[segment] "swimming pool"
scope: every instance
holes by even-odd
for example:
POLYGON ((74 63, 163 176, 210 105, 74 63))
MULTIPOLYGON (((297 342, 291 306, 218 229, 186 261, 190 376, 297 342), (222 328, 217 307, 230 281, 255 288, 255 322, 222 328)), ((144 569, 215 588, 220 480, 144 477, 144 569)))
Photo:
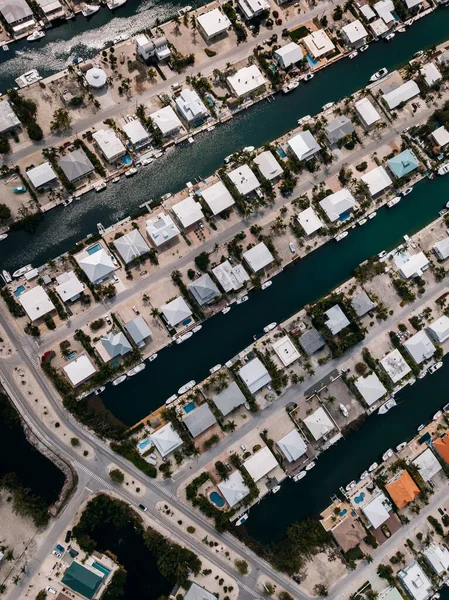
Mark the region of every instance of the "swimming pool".
POLYGON ((282 147, 278 146, 276 150, 280 157, 284 159, 285 158, 288 156, 286 154, 282 147))
POLYGON ((216 492, 215 491, 210 494, 210 500, 219 508, 224 506, 225 502, 222 496, 216 492))
POLYGON ((185 326, 189 325, 192 321, 192 320, 189 316, 189 318, 183 321, 182 324, 184 326, 185 326))
POLYGON ((95 561, 96 562, 92 563, 92 567, 93 567, 99 571, 104 574, 104 578, 105 578, 109 575, 111 571, 106 567, 100 563, 95 561))
POLYGON ((348 210, 340 215, 339 220, 340 222, 344 222, 346 220, 351 217, 351 214, 348 210))
POLYGON ((121 162, 125 165, 128 165, 132 163, 132 160, 130 156, 128 155, 126 155, 121 158, 121 162))
POLYGON ((23 285, 19 285, 14 292, 14 296, 18 297, 19 296, 25 291, 25 287, 23 285))
POLYGON ((150 440, 148 439, 144 439, 146 440, 142 440, 138 445, 139 449, 142 450, 143 450, 151 444, 150 440))
POLYGON ((365 497, 365 493, 363 492, 361 492, 358 496, 354 497, 354 502, 357 504, 362 503, 365 497))
POLYGON ((189 402, 186 406, 185 404, 184 409, 185 413, 188 413, 195 409, 196 407, 195 403, 192 401, 193 402, 189 402))
POLYGON ((312 67, 316 66, 318 63, 319 62, 315 60, 309 55, 311 54, 307 54, 306 57, 308 64, 312 67))
POLYGON ((91 247, 87 249, 87 253, 90 255, 91 255, 97 252, 102 248, 101 244, 98 243, 91 247))
POLYGON ((67 357, 67 360, 71 360, 72 358, 76 357, 77 353, 75 352, 70 353, 67 357))

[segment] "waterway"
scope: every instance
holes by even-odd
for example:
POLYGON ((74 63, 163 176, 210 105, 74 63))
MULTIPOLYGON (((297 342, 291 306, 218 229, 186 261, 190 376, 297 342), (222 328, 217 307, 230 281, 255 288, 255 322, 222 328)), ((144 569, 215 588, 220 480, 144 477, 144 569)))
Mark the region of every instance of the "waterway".
POLYGON ((322 454, 317 461, 315 468, 303 479, 295 483, 289 479, 285 481, 277 494, 265 497, 262 502, 251 509, 250 517, 245 525, 249 534, 261 542, 269 544, 279 542, 284 538, 287 528, 294 522, 320 513, 331 501, 331 496, 337 493, 339 489, 355 479, 375 461, 380 462, 382 454, 389 448, 394 448, 403 441, 408 441, 415 436, 419 425, 430 421, 432 417, 448 400, 447 384, 449 373, 449 360, 445 359, 443 367, 434 374, 417 381, 413 386, 407 386, 396 397, 399 404, 386 415, 373 415, 355 432, 322 454))
POLYGON ((308 114, 317 114, 325 103, 347 96, 366 85, 372 73, 383 67, 394 69, 405 63, 418 50, 443 41, 448 37, 447 20, 448 8, 439 8, 430 15, 417 22, 405 33, 397 35, 391 43, 380 41, 353 60, 343 60, 316 75, 314 79, 306 85, 302 85, 290 95, 277 95, 275 102, 261 102, 213 131, 196 136, 194 144, 181 146, 168 152, 164 157, 140 171, 136 176, 106 190, 100 194, 93 192, 66 208, 59 208, 47 213, 35 233, 15 232, 2 242, 1 267, 12 270, 30 262, 37 266, 67 250, 88 233, 96 231, 96 223, 101 222, 106 226, 131 212, 144 202, 157 199, 165 193, 178 191, 185 187, 186 182, 208 176, 222 165, 224 157, 247 145, 260 146, 279 137, 295 127, 298 118, 308 114))

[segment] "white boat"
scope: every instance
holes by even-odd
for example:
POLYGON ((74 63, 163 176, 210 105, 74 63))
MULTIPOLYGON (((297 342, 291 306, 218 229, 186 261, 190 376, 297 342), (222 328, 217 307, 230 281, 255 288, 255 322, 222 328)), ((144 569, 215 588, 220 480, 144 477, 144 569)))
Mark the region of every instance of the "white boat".
POLYGON ((376 462, 372 463, 368 469, 368 473, 369 471, 370 473, 377 469, 379 465, 377 464, 379 463, 376 462))
POLYGON ((191 380, 180 388, 179 387, 178 394, 181 395, 187 392, 191 389, 196 385, 196 382, 193 380, 191 380))
POLYGON ((350 491, 352 489, 356 486, 356 481, 354 480, 347 484, 345 488, 346 491, 350 491))
POLYGON ((363 46, 359 49, 360 52, 364 52, 370 47, 367 44, 363 46))
POLYGON ((180 344, 189 339, 193 336, 193 331, 190 331, 180 336, 176 339, 176 343, 179 344, 180 344))
POLYGON ((151 165, 155 158, 149 157, 141 160, 141 165, 144 166, 151 165))
POLYGON ((37 30, 25 38, 28 40, 27 41, 31 42, 36 41, 45 37, 45 33, 42 31, 37 30))
POLYGON ((394 399, 390 399, 381 406, 378 411, 378 414, 386 414, 389 410, 397 405, 396 401, 394 399))
POLYGON ((390 41, 395 37, 395 33, 391 33, 389 34, 385 37, 386 42, 387 41, 390 41))
POLYGON ((311 115, 307 115, 303 117, 299 119, 298 119, 297 123, 298 125, 302 125, 311 120, 311 115))
POLYGON ((392 457, 393 455, 393 451, 392 449, 388 449, 382 456, 382 460, 385 461, 392 457))
POLYGON ((116 176, 118 177, 113 178, 111 182, 114 183, 118 183, 120 180, 120 176, 116 176))
POLYGON ((293 476, 293 481, 296 482, 304 478, 307 474, 307 472, 305 471, 300 471, 299 473, 293 476))
POLYGON ((243 148, 242 152, 249 153, 254 152, 255 148, 254 146, 248 146, 243 148))
POLYGON ((314 77, 314 73, 308 72, 302 79, 302 81, 307 82, 311 80, 314 77))
POLYGON ((418 379, 423 379, 426 375, 428 371, 429 370, 426 369, 422 370, 418 376, 418 379))
POLYGON ((9 46, 7 44, 3 44, 2 47, 3 51, 7 51, 9 50, 9 46))
POLYGON ((128 377, 131 377, 139 373, 145 369, 146 365, 142 362, 135 367, 128 371, 127 374, 128 377))
POLYGON ((305 468, 305 471, 308 471, 314 468, 316 464, 315 461, 311 461, 313 462, 308 463, 305 468))
POLYGON ((239 304, 241 304, 249 300, 249 297, 246 295, 237 299, 236 303, 239 304))
POLYGON ((102 387, 97 388, 94 392, 95 395, 99 395, 100 394, 106 389, 105 386, 100 386, 102 387))
POLYGON ((19 88, 23 88, 35 83, 41 80, 42 78, 36 69, 33 69, 23 74, 16 79, 15 78, 15 82, 19 88))
POLYGON ((325 111, 333 107, 335 103, 334 102, 330 102, 323 105, 322 110, 325 111))
POLYGON ((448 162, 439 167, 437 171, 438 175, 445 175, 449 173, 449 162, 448 162))
POLYGON ((339 408, 344 417, 348 417, 349 414, 348 411, 347 407, 343 404, 340 403, 339 408))
POLYGON ((15 278, 19 278, 33 269, 31 263, 20 268, 13 272, 12 277, 15 278))
POLYGON ((198 325, 196 326, 192 329, 192 333, 194 334, 198 332, 202 329, 202 325, 198 325))
POLYGON ((8 234, 1 234, 0 237, 0 241, 1 241, 5 240, 8 236, 8 234))
POLYGON ((276 485, 274 488, 273 486, 272 493, 275 494, 279 491, 280 491, 281 487, 280 485, 276 485))
POLYGON ((404 26, 402 26, 396 29, 396 33, 404 33, 406 31, 406 27, 404 26))
POLYGON ((361 226, 365 224, 366 224, 368 219, 366 218, 364 218, 362 219, 358 222, 359 227, 360 226, 361 226))
POLYGON ((263 328, 263 330, 266 334, 267 333, 271 331, 276 328, 277 324, 276 322, 273 322, 263 328))
POLYGON ((188 5, 188 6, 182 8, 178 10, 178 15, 181 16, 182 16, 191 10, 192 10, 192 6, 188 5))
POLYGON ((125 172, 125 177, 130 177, 136 174, 137 173, 137 169, 134 167, 132 167, 132 168, 125 172))
POLYGON ((407 446, 407 442, 403 442, 396 446, 396 452, 400 452, 401 451, 407 446))
POLYGON ((373 212, 369 214, 367 218, 371 220, 372 219, 378 214, 376 213, 378 212, 374 211, 373 212))
POLYGON ((3 270, 2 273, 3 278, 5 282, 6 283, 10 283, 12 280, 12 278, 10 274, 7 270, 3 270))
POLYGON ((223 315, 227 314, 231 309, 231 307, 230 306, 227 306, 221 311, 223 315))
POLYGON ((338 242, 342 240, 346 237, 347 237, 348 233, 349 232, 345 231, 341 233, 334 237, 334 240, 338 242))
POLYGON ((422 50, 420 50, 414 53, 414 57, 418 58, 419 57, 423 55, 424 53, 424 51, 422 50))
POLYGON ((153 362, 158 356, 158 355, 159 354, 155 353, 149 357, 148 360, 149 362, 153 362))
POLYGON ((404 189, 406 190, 401 191, 402 196, 406 196, 412 192, 413 191, 413 187, 409 187, 409 188, 404 189))
POLYGON ((398 196, 395 197, 387 203, 387 206, 390 208, 394 206, 400 202, 401 198, 398 196))
POLYGON ((388 253, 384 250, 382 251, 378 254, 379 259, 380 258, 382 258, 386 256, 387 254, 388 253))
POLYGON ((112 381, 112 385, 115 386, 119 385, 127 379, 127 375, 123 375, 112 381))
POLYGON ((261 285, 261 289, 264 290, 271 286, 273 281, 269 280, 265 282, 261 285))
POLYGON ((157 152, 156 152, 154 156, 155 159, 159 158, 163 156, 164 152, 165 151, 161 150, 157 152))
POLYGON ((96 192, 100 192, 105 189, 106 189, 107 185, 105 181, 102 181, 94 185, 94 188, 96 192))
POLYGON ((219 371, 222 367, 222 365, 221 364, 217 364, 209 370, 210 374, 213 374, 219 371))
POLYGON ((249 516, 248 513, 246 513, 240 517, 235 523, 236 526, 239 526, 246 522, 249 516))
POLYGON ((167 406, 174 402, 177 398, 178 397, 177 394, 174 394, 168 398, 165 403, 166 407, 167 406))
POLYGON ((429 373, 432 374, 443 366, 443 362, 441 360, 430 367, 429 368, 429 373))
POLYGON ((418 432, 422 431, 424 428, 424 424, 421 424, 417 429, 418 432))
POLYGON ((440 410, 438 411, 434 414, 434 415, 432 419, 434 421, 438 420, 443 414, 443 412, 444 411, 440 410))
POLYGON ((368 471, 364 471, 360 476, 360 480, 364 480, 369 475, 368 471))
POLYGON ((358 54, 358 51, 356 50, 352 52, 348 55, 349 60, 350 59, 354 59, 358 54))
POLYGON ((108 0, 107 3, 107 5, 110 10, 114 10, 124 5, 127 1, 128 0, 108 0))
POLYGON ((85 4, 81 11, 83 16, 85 17, 89 17, 96 13, 100 10, 100 6, 94 6, 86 4, 85 4))
POLYGON ((382 68, 371 76, 370 79, 371 82, 375 82, 384 77, 388 74, 388 69, 386 68, 382 68))
POLYGON ((195 140, 194 141, 194 137, 190 136, 187 141, 190 143, 188 144, 193 144, 195 140))
POLYGON ((287 94, 291 92, 296 89, 299 85, 299 82, 297 81, 292 81, 282 87, 282 92, 283 94, 287 94))

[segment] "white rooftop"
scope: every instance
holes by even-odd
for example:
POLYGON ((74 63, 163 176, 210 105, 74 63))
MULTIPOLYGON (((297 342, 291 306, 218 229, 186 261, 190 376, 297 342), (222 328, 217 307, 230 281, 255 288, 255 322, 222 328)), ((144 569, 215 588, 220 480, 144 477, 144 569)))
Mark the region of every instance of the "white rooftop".
POLYGON ((37 286, 21 294, 18 299, 31 321, 34 321, 42 317, 56 309, 46 292, 42 286, 37 286))
POLYGON ((132 229, 131 231, 113 241, 114 245, 124 262, 127 264, 131 262, 135 259, 148 253, 149 248, 146 242, 140 233, 138 229, 132 229))
POLYGON ((417 562, 413 561, 397 573, 397 575, 404 586, 414 600, 427 600, 432 592, 432 585, 422 568, 417 562))
POLYGON ((413 465, 418 468, 420 474, 424 481, 426 482, 432 479, 438 472, 442 470, 442 466, 430 448, 427 448, 425 451, 412 461, 413 465))
POLYGON ((87 354, 84 353, 76 357, 63 367, 64 372, 74 387, 84 382, 96 372, 95 366, 93 364, 87 354))
POLYGON ((78 297, 82 293, 84 289, 84 284, 80 282, 73 270, 60 275, 55 278, 58 284, 55 289, 56 292, 64 303, 78 297))
POLYGON ((173 211, 183 227, 187 228, 192 225, 204 218, 204 215, 202 211, 201 204, 195 201, 193 197, 190 196, 171 207, 173 211))
POLYGON ((387 391, 375 373, 371 373, 371 374, 365 377, 360 377, 354 382, 355 386, 358 390, 362 396, 367 405, 370 406, 385 395, 387 391))
POLYGON ((173 427, 172 423, 168 423, 149 436, 149 438, 159 452, 162 457, 165 457, 182 445, 182 440, 173 427))
POLYGON ((201 195, 204 200, 211 210, 213 215, 216 215, 229 208, 235 204, 234 199, 222 181, 220 181, 205 189, 201 189, 201 195))
POLYGON ((36 189, 51 182, 56 180, 57 176, 49 162, 45 162, 38 166, 26 171, 26 175, 36 189))
POLYGON ((236 74, 227 78, 228 85, 232 91, 237 97, 244 96, 258 89, 267 83, 267 81, 259 69, 255 64, 238 70, 236 74))
POLYGON ((192 313, 189 307, 185 301, 180 295, 178 297, 166 304, 161 307, 161 311, 165 317, 170 326, 174 327, 184 320, 192 315, 192 313))
POLYGON ((95 141, 108 161, 113 160, 117 157, 124 154, 126 151, 125 147, 121 141, 114 132, 115 131, 109 129, 107 130, 102 129, 95 132, 92 136, 95 141))
POLYGON ((228 176, 235 186, 241 195, 245 196, 253 192, 260 187, 260 184, 256 177, 248 165, 245 164, 240 166, 228 173, 228 176))
POLYGON ((296 156, 300 161, 307 160, 320 151, 320 146, 310 131, 306 130, 297 134, 288 141, 288 147, 296 156))
POLYGON ((107 80, 107 75, 105 71, 101 68, 93 67, 86 72, 85 75, 86 80, 90 87, 97 89, 102 87, 106 84, 107 80))
POLYGON ((264 151, 254 158, 254 163, 258 166, 258 170, 265 179, 272 180, 280 176, 284 171, 274 156, 271 151, 264 151))
POLYGON ((448 339, 449 339, 449 316, 444 315, 434 321, 428 326, 428 330, 433 339, 438 343, 442 343, 448 339))
POLYGON ((373 32, 373 33, 376 37, 380 37, 388 32, 389 32, 389 27, 382 18, 377 18, 377 19, 371 22, 370 21, 370 26, 373 32))
POLYGON ((443 147, 449 143, 449 133, 447 129, 443 126, 440 126, 440 127, 433 131, 431 135, 432 135, 435 140, 435 141, 439 146, 443 147))
POLYGON ((111 258, 104 248, 101 249, 91 254, 84 252, 82 254, 82 259, 75 256, 80 266, 84 271, 92 283, 95 283, 109 275, 116 268, 111 258))
POLYGON ((433 245, 433 248, 438 258, 438 259, 443 261, 447 259, 449 256, 449 237, 441 239, 433 245))
POLYGON ((432 544, 424 550, 423 554, 425 558, 437 575, 441 575, 449 570, 449 553, 448 549, 444 546, 435 544, 432 544))
POLYGON ((365 182, 368 186, 371 196, 375 196, 392 185, 392 180, 383 166, 380 166, 373 169, 361 177, 361 180, 365 182))
POLYGON ((21 122, 20 121, 14 112, 8 101, 5 100, 3 101, 0 100, 0 133, 6 132, 15 127, 20 126, 21 122))
POLYGON ((410 9, 420 5, 425 0, 405 0, 407 7, 410 9))
POLYGON ((228 504, 230 508, 231 508, 237 504, 245 497, 249 494, 249 489, 244 481, 240 471, 236 470, 230 475, 228 479, 218 484, 218 488, 228 504))
POLYGON ((442 79, 442 74, 433 62, 424 64, 420 71, 421 75, 423 75, 425 80, 426 84, 430 87, 442 79))
POLYGON ((433 344, 424 330, 421 330, 404 342, 404 346, 417 364, 419 364, 432 357, 436 350, 435 346, 433 344))
POLYGON ((165 213, 161 213, 156 216, 151 218, 146 221, 146 230, 148 235, 154 244, 154 245, 158 247, 177 237, 179 233, 180 233, 171 216, 165 213))
POLYGON ((382 359, 381 358, 380 363, 386 372, 394 384, 398 382, 409 373, 411 372, 411 369, 406 362, 397 348, 388 354, 382 359))
POLYGON ((137 118, 124 124, 122 128, 129 138, 131 143, 134 145, 138 145, 143 143, 149 140, 149 134, 142 124, 137 118))
POLYGON ((319 58, 332 51, 335 47, 333 43, 327 34, 324 30, 313 31, 310 35, 305 36, 302 41, 303 41, 307 48, 314 58, 319 58))
POLYGON ((188 89, 183 89, 176 99, 176 104, 179 111, 184 118, 189 124, 204 118, 209 113, 196 91, 188 89))
POLYGON ((244 253, 243 257, 246 262, 254 273, 256 273, 271 264, 274 260, 273 256, 267 247, 264 242, 260 242, 260 243, 244 253))
POLYGON ((174 111, 171 106, 167 106, 151 114, 150 116, 155 126, 157 126, 161 132, 163 136, 169 135, 179 130, 182 126, 181 122, 174 111))
POLYGON ((292 430, 278 441, 277 440, 277 445, 285 457, 289 462, 293 462, 305 454, 307 449, 307 445, 297 430, 298 429, 292 429, 292 430))
POLYGON ((272 380, 267 370, 259 358, 255 358, 239 369, 239 375, 251 393, 255 393, 266 385, 272 380))
POLYGON ((291 340, 287 334, 285 336, 276 340, 272 345, 272 347, 284 367, 288 366, 300 358, 300 355, 296 347, 291 340))
POLYGON ((228 30, 231 25, 231 23, 227 16, 222 13, 219 8, 215 8, 202 14, 197 17, 197 21, 198 23, 204 31, 207 37, 210 38, 215 36, 223 32, 228 30))
POLYGON ((292 65, 302 60, 303 56, 303 52, 301 48, 298 44, 294 42, 290 42, 278 49, 274 52, 274 58, 278 60, 285 69, 292 65))
POLYGON ((344 188, 336 192, 325 197, 319 204, 326 213, 330 221, 333 222, 337 221, 343 214, 353 209, 355 204, 355 200, 348 188, 344 188))
POLYGON ((420 90, 416 82, 411 79, 392 91, 388 93, 383 95, 382 98, 387 105, 390 110, 397 108, 401 104, 410 100, 420 94, 420 90))
POLYGON ((306 416, 303 420, 303 422, 306 426, 316 441, 320 440, 324 436, 328 434, 334 427, 333 422, 325 411, 323 407, 319 407, 315 412, 310 415, 306 416))
POLYGON ((310 235, 314 233, 325 226, 321 220, 312 207, 307 208, 297 215, 297 219, 299 223, 304 230, 306 235, 310 235))
POLYGON ((263 477, 269 473, 279 465, 275 457, 266 445, 243 463, 244 467, 255 482, 259 481, 263 477))
POLYGON ((387 24, 394 21, 393 11, 395 10, 392 0, 381 0, 373 5, 374 10, 383 21, 387 24))
POLYGON ((374 12, 369 4, 365 4, 365 5, 359 7, 360 12, 365 16, 365 18, 369 21, 374 18, 376 16, 374 12))
POLYGON ((212 271, 218 281, 224 292, 228 292, 232 290, 236 291, 242 288, 245 282, 250 280, 250 278, 244 267, 240 264, 233 266, 227 260, 214 267, 212 271))
POLYGON ((350 43, 356 43, 360 41, 365 39, 368 35, 368 33, 363 25, 359 19, 358 19, 341 28, 343 32, 344 32, 350 43))
POLYGON ((327 317, 325 324, 331 332, 334 335, 338 334, 341 330, 350 325, 350 322, 341 308, 337 303, 329 309, 324 313, 327 317))
POLYGON ((399 271, 402 277, 409 279, 410 277, 421 276, 423 271, 429 266, 429 262, 425 254, 422 251, 418 253, 410 256, 409 255, 408 259, 399 266, 399 271))
POLYGON ((355 107, 356 111, 366 126, 369 127, 371 126, 381 119, 381 117, 377 110, 372 103, 369 98, 365 97, 355 102, 355 107))
POLYGON ((390 514, 386 507, 390 505, 384 493, 380 492, 370 501, 362 507, 362 511, 374 529, 379 527, 389 518, 390 514))

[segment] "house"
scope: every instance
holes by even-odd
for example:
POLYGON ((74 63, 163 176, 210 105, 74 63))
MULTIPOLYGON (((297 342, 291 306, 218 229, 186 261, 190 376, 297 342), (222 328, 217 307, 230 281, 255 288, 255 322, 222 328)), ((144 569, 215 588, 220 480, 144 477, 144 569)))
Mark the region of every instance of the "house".
POLYGON ((301 357, 298 351, 288 335, 286 335, 281 338, 279 338, 272 344, 272 348, 278 357, 284 367, 286 367, 292 364, 301 357))
POLYGON ((430 481, 434 476, 442 470, 442 466, 430 448, 428 448, 412 461, 412 463, 418 470, 423 480, 426 482, 430 481))
POLYGON ((239 264, 232 266, 228 260, 226 260, 211 270, 218 281, 224 292, 237 291, 245 285, 246 281, 250 281, 250 277, 242 265, 239 264))
POLYGON ((323 313, 327 316, 326 325, 333 335, 337 334, 346 327, 350 325, 350 322, 338 304, 336 304, 329 309, 323 313))
POLYGON ((217 422, 212 412, 207 403, 204 403, 188 413, 182 419, 184 424, 187 428, 192 436, 194 438, 203 433, 217 422))
POLYGON ((63 367, 64 373, 74 388, 80 385, 89 379, 97 370, 86 353, 78 355, 63 367))
POLYGON ((429 87, 433 86, 442 80, 442 74, 433 62, 424 64, 420 70, 420 74, 424 77, 425 84, 429 87))
POLYGON ((161 307, 161 312, 166 321, 170 327, 176 327, 180 323, 192 315, 192 313, 189 307, 185 301, 181 296, 179 296, 161 307))
POLYGON ((229 18, 221 12, 219 8, 215 8, 197 16, 197 24, 199 30, 205 39, 209 41, 227 32, 231 25, 229 18))
POLYGON ((21 126, 21 122, 14 112, 11 106, 8 101, 4 100, 0 102, 0 134, 4 134, 10 132, 16 128, 21 126))
POLYGON ((155 247, 159 248, 172 240, 177 238, 180 232, 173 220, 167 213, 161 213, 156 216, 151 218, 146 221, 146 231, 148 236, 155 247))
POLYGON ((424 0, 405 0, 406 5, 409 10, 421 5, 422 4, 424 0))
POLYGON ((376 307, 376 303, 371 300, 368 295, 363 289, 358 294, 353 297, 351 301, 351 305, 358 317, 362 317, 368 313, 376 307))
POLYGON ((169 47, 167 39, 163 35, 154 40, 154 52, 156 57, 160 62, 168 59, 171 55, 171 51, 169 47))
POLYGON ((444 546, 433 543, 426 548, 423 553, 424 558, 436 575, 442 576, 446 574, 449 570, 449 553, 448 549, 444 546))
POLYGON ((80 148, 70 152, 69 152, 58 161, 58 166, 62 169, 68 180, 72 183, 76 182, 84 178, 93 173, 95 169, 89 158, 81 148, 80 148))
POLYGON ((101 338, 101 345, 97 344, 97 349, 104 362, 108 362, 115 358, 122 357, 131 352, 133 348, 121 330, 117 332, 110 332, 101 338))
POLYGON ((35 22, 32 11, 26 0, 0 0, 0 12, 2 15, 4 20, 13 30, 16 35, 19 35, 23 33, 27 30, 35 26, 35 22))
POLYGON ((408 279, 412 277, 422 276, 423 271, 427 269, 429 265, 429 261, 423 251, 418 253, 410 256, 400 265, 398 269, 400 274, 404 279, 408 279))
POLYGON ((436 144, 442 148, 446 146, 449 142, 449 133, 447 129, 443 126, 440 126, 440 127, 433 131, 431 135, 434 139, 436 143, 436 144))
POLYGON ((259 69, 255 64, 238 70, 237 73, 227 78, 227 84, 231 92, 238 98, 245 97, 265 87, 267 81, 259 69))
POLYGON ((208 188, 201 190, 201 196, 206 204, 208 205, 214 216, 232 207, 235 203, 234 199, 222 181, 219 181, 208 188))
POLYGON ((254 481, 257 482, 276 468, 279 464, 270 449, 266 446, 254 454, 243 463, 243 466, 254 481))
POLYGON ((359 19, 358 19, 342 27, 342 33, 348 44, 349 45, 354 48, 358 48, 366 44, 368 33, 362 23, 359 19))
POLYGON ((386 105, 390 109, 388 110, 393 110, 399 107, 403 104, 414 98, 420 94, 420 90, 416 82, 412 80, 410 80, 391 91, 383 95, 382 99, 386 105))
POLYGON ((365 402, 368 406, 372 406, 375 402, 383 397, 387 393, 386 389, 375 373, 372 373, 365 377, 361 377, 357 378, 354 384, 357 389, 362 396, 365 402))
POLYGON ((421 330, 404 342, 403 345, 407 350, 409 354, 418 365, 432 357, 436 350, 435 346, 433 344, 424 330, 421 330))
POLYGON ((149 247, 138 229, 132 229, 130 232, 114 240, 114 245, 125 264, 131 263, 135 259, 147 254, 149 250, 149 247))
POLYGON ((448 65, 449 63, 449 49, 447 49, 439 55, 437 59, 439 64, 442 65, 448 65))
POLYGON ((313 327, 312 327, 304 333, 299 337, 299 343, 304 351, 308 356, 312 356, 311 355, 325 346, 325 341, 319 331, 313 327))
POLYGON ((274 180, 281 176, 284 171, 270 150, 263 152, 256 156, 253 162, 257 165, 259 173, 262 177, 270 181, 274 180))
POLYGON ((57 176, 50 163, 46 162, 25 172, 28 178, 35 190, 39 192, 54 185, 58 181, 57 176))
POLYGON ((154 125, 159 129, 163 137, 173 136, 182 128, 182 124, 171 106, 166 106, 161 109, 151 114, 150 116, 154 125))
POLYGON ((418 168, 420 163, 418 159, 412 151, 407 149, 387 161, 387 165, 390 170, 397 179, 404 177, 412 172, 418 168))
POLYGON ((302 60, 303 58, 303 52, 300 46, 294 42, 291 42, 274 51, 273 57, 274 61, 278 64, 281 69, 286 69, 302 60))
POLYGON ((384 22, 387 25, 393 25, 395 21, 394 13, 395 9, 394 4, 392 0, 381 0, 373 5, 373 9, 384 22))
POLYGON ((393 383, 397 383, 409 373, 411 372, 411 369, 402 356, 398 349, 394 349, 393 351, 388 354, 382 359, 380 360, 380 364, 391 379, 393 383))
POLYGON ((427 600, 433 593, 432 584, 421 567, 417 562, 413 561, 402 570, 398 571, 397 576, 405 590, 412 600, 427 600))
POLYGON ((386 490, 399 510, 401 509, 411 502, 419 495, 420 491, 418 487, 408 472, 404 470, 393 478, 385 487, 386 490))
POLYGON ((339 547, 341 548, 343 552, 347 552, 351 549, 359 545, 367 535, 365 530, 356 518, 351 515, 348 515, 337 525, 332 529, 330 531, 339 547))
POLYGON ((170 454, 179 447, 183 443, 181 438, 174 428, 172 423, 168 423, 156 431, 149 436, 151 443, 155 446, 162 458, 164 458, 170 454))
POLYGON ((116 269, 116 266, 113 262, 110 255, 101 247, 96 251, 89 253, 89 249, 78 254, 75 257, 79 265, 83 270, 85 272, 91 283, 96 284, 102 281, 116 269))
POLYGON ((389 33, 390 29, 388 25, 385 23, 383 19, 379 18, 375 19, 377 20, 372 21, 369 25, 372 31, 373 35, 375 39, 381 38, 389 33))
POLYGON ((91 599, 98 596, 99 589, 106 578, 104 572, 87 564, 82 564, 75 560, 74 559, 66 570, 61 580, 62 584, 77 594, 86 598, 91 599))
POLYGON ((53 303, 42 286, 39 285, 31 289, 22 293, 18 299, 23 308, 32 323, 39 319, 42 318, 56 310, 53 303))
POLYGON ((240 368, 238 372, 240 377, 248 388, 252 395, 271 382, 271 377, 263 364, 259 358, 255 358, 240 368))
POLYGON ((200 306, 206 305, 212 302, 216 298, 221 295, 217 287, 209 275, 206 273, 201 276, 187 286, 189 290, 193 296, 200 306))
POLYGON ((342 115, 330 121, 324 128, 329 144, 332 145, 337 144, 341 140, 352 134, 354 132, 354 128, 352 122, 347 117, 342 115))
POLYGON ((360 12, 365 18, 368 22, 369 22, 376 18, 376 15, 369 4, 364 4, 366 5, 359 6, 357 7, 360 12))
POLYGON ((62 274, 56 277, 56 281, 58 285, 56 286, 55 290, 63 302, 73 302, 77 300, 84 291, 84 284, 80 282, 73 270, 62 274))
POLYGON ((194 582, 192 582, 187 592, 184 596, 184 600, 216 600, 216 596, 203 587, 194 582))
POLYGON ((344 188, 336 192, 327 196, 322 200, 319 203, 322 208, 331 222, 334 222, 338 220, 344 220, 340 217, 346 217, 347 214, 354 209, 355 204, 355 200, 348 188, 344 188))
POLYGON ((113 163, 126 154, 126 149, 122 142, 118 137, 113 130, 109 130, 100 129, 92 135, 95 142, 101 153, 107 162, 113 163))
POLYGON ((260 184, 256 177, 248 165, 244 164, 245 165, 240 166, 228 173, 228 176, 238 191, 242 196, 246 196, 253 192, 260 187, 260 184))
POLYGON ((307 237, 316 232, 325 227, 324 223, 321 220, 312 207, 309 207, 297 215, 298 222, 304 231, 307 237))
POLYGON ((449 464, 449 436, 445 435, 437 439, 433 442, 433 446, 442 460, 447 464, 449 464))
POLYGON ((381 117, 377 110, 372 103, 369 98, 365 97, 355 102, 354 107, 364 129, 369 130, 375 126, 381 119, 381 117))
POLYGON ((287 144, 287 148, 288 152, 296 156, 299 161, 307 161, 317 154, 320 150, 320 146, 310 131, 306 130, 307 131, 300 132, 290 139, 287 144))
POLYGON ((263 12, 269 10, 270 6, 267 0, 238 0, 238 5, 243 14, 244 17, 247 21, 259 15, 263 12))
POLYGON ((393 509, 389 501, 383 492, 380 492, 375 496, 361 508, 363 514, 373 529, 376 529, 389 519, 390 515, 389 512, 393 509))
POLYGON ((403 600, 403 597, 396 587, 387 587, 379 593, 378 600, 403 600))
POLYGON ((428 324, 427 330, 430 336, 436 343, 440 344, 446 341, 449 337, 449 316, 444 315, 434 321, 429 325, 428 324))
POLYGON ((104 87, 107 83, 107 74, 102 68, 92 67, 85 72, 85 79, 89 87, 96 89, 100 89, 104 87))
POLYGON ((142 124, 139 119, 135 118, 122 125, 122 128, 128 138, 130 143, 138 150, 143 148, 150 143, 150 135, 146 129, 142 124))
POLYGON ((275 260, 273 256, 267 247, 264 242, 261 242, 243 254, 243 258, 250 268, 253 273, 257 273, 268 266, 275 260))
POLYGON ((184 89, 176 98, 175 102, 179 113, 189 125, 198 125, 204 121, 209 115, 208 111, 196 91, 188 89, 184 89))
POLYGON ((321 30, 314 31, 310 34, 304 37, 302 40, 311 56, 316 60, 322 58, 331 53, 335 50, 335 46, 325 31, 321 29, 321 30))
POLYGON ((204 215, 202 211, 201 204, 195 200, 192 196, 188 196, 187 198, 172 206, 172 210, 183 228, 186 229, 203 219, 204 215))
POLYGON ((371 170, 367 173, 361 177, 361 180, 368 185, 369 192, 372 198, 375 199, 386 190, 390 188, 393 184, 392 180, 388 174, 384 167, 380 166, 371 170))
POLYGON ((298 429, 293 429, 279 440, 276 444, 281 452, 288 462, 293 462, 297 460, 306 453, 307 445, 297 430, 298 429))
POLYGON ((218 488, 228 504, 230 508, 236 505, 249 494, 249 489, 245 483, 241 471, 237 470, 231 474, 227 480, 225 480, 218 484, 218 488))
POLYGON ((124 327, 131 338, 138 348, 140 348, 144 346, 147 339, 151 337, 152 333, 151 330, 141 315, 137 316, 137 317, 126 323, 124 327))
POLYGON ((310 415, 306 416, 303 420, 304 425, 305 425, 315 440, 318 441, 325 436, 334 429, 334 424, 322 406, 310 415))
POLYGON ((145 34, 140 34, 135 36, 136 53, 145 61, 154 56, 155 50, 154 42, 148 38, 145 34))
POLYGON ((246 402, 246 398, 235 381, 233 381, 228 387, 215 394, 211 399, 223 416, 226 416, 246 402))

